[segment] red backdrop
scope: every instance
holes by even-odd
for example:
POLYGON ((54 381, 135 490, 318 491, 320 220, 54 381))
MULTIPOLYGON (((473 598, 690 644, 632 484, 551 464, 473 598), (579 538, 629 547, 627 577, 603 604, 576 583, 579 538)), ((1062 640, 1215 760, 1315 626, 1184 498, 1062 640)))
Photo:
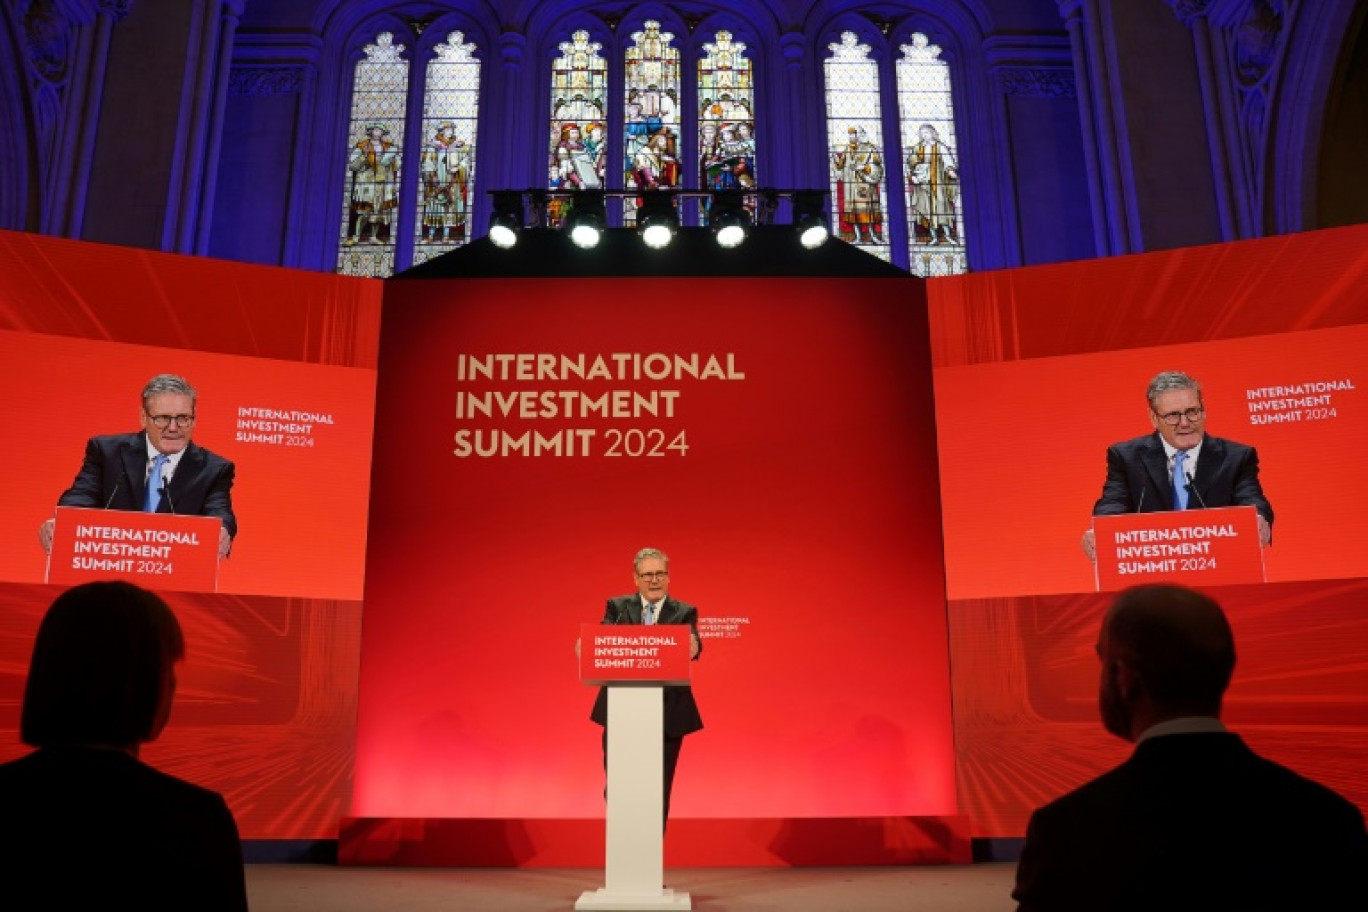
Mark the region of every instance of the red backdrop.
POLYGON ((1288 333, 939 368, 935 376, 944 501, 948 591, 951 599, 1086 591, 1093 588, 1092 566, 1078 545, 1105 477, 1105 452, 1111 443, 1152 432, 1144 390, 1159 370, 1186 369, 1202 382, 1208 433, 1257 447, 1263 487, 1275 511, 1275 546, 1264 555, 1268 581, 1368 577, 1368 552, 1360 545, 1368 534, 1368 514, 1345 505, 1368 502, 1368 475, 1360 470, 1368 444, 1368 372, 1364 372, 1368 324, 1288 333), (1263 391, 1298 386, 1309 390, 1302 394, 1268 395, 1263 391), (992 537, 984 539, 984 518, 992 517, 992 537))
POLYGON ((1209 433, 1257 446, 1263 486, 1275 510, 1274 546, 1265 553, 1269 584, 1213 591, 1229 612, 1241 657, 1227 701, 1227 720, 1258 749, 1368 806, 1368 626, 1361 618, 1368 559, 1364 554, 1368 415, 1364 352, 1368 350, 1368 301, 1359 290, 1368 279, 1368 226, 1264 240, 933 281, 928 284, 934 355, 961 802, 978 835, 1022 835, 1030 810, 1118 763, 1129 750, 1096 722, 1097 663, 1093 647, 1108 598, 1094 594, 1091 567, 1078 546, 1104 479, 1106 446, 1151 431, 1143 392, 1153 374, 1184 369, 1203 382, 1209 433))
POLYGON ((88 436, 139 430, 139 391, 150 376, 164 372, 183 373, 200 392, 195 439, 238 466, 233 498, 241 530, 216 595, 166 594, 186 631, 187 651, 170 726, 143 756, 161 769, 223 792, 246 838, 332 837, 350 799, 371 435, 381 284, 0 232, 0 375, 7 393, 0 406, 10 445, 0 451, 0 472, 7 481, 0 533, 0 761, 24 754, 17 730, 24 679, 38 621, 61 587, 43 585, 45 561, 37 529, 77 473, 88 436), (259 426, 262 412, 314 415, 278 423, 311 425, 277 437, 259 426))
POLYGON ((578 683, 572 645, 580 623, 601 618, 605 597, 632 591, 631 557, 642 546, 660 547, 672 556, 671 594, 700 607, 706 645, 693 680, 707 728, 686 740, 672 810, 675 817, 779 817, 955 814, 941 550, 925 310, 916 280, 672 280, 394 282, 387 290, 378 404, 354 814, 367 817, 598 817, 603 809, 599 729, 587 719, 594 692, 578 683), (462 355, 715 355, 744 379, 460 379, 462 355), (601 394, 677 391, 672 417, 458 418, 457 395, 541 391, 601 394), (457 456, 459 431, 550 435, 569 429, 593 431, 586 455, 457 456), (660 441, 660 455, 632 456, 633 440, 660 441))
POLYGON ((42 585, 36 528, 75 473, 87 435, 136 429, 138 387, 153 373, 181 370, 202 389, 200 441, 238 463, 242 534, 219 595, 170 595, 190 645, 170 728, 145 754, 157 766, 224 792, 247 838, 332 837, 341 815, 599 816, 599 730, 586 720, 593 692, 576 683, 571 640, 579 622, 599 619, 604 597, 631 590, 630 554, 649 543, 672 553, 674 594, 701 607, 707 641, 695 685, 708 727, 686 743, 674 806, 676 817, 955 814, 958 801, 981 835, 1019 835, 1029 810, 1117 762, 1127 749, 1096 724, 1093 641, 1105 598, 1096 596, 1076 544, 1101 483, 1105 445, 1146 431, 1142 387, 1155 370, 1185 367, 1207 383, 1212 432, 1258 445, 1278 519, 1268 585, 1222 590, 1242 651, 1227 713, 1255 746, 1368 805, 1368 633, 1362 615, 1362 387, 1368 230, 1360 227, 1207 248, 933 281, 896 280, 371 282, 0 233, 0 373, 12 395, 0 408, 12 433, 0 546, 0 760, 19 755, 18 707, 34 629, 57 589, 42 585), (724 380, 459 380, 458 354, 729 353, 743 378, 724 380), (455 395, 530 391, 677 391, 673 414, 633 419, 458 419, 455 395), (460 430, 520 433, 592 430, 590 455, 457 457, 460 430), (1335 414, 1278 424, 1251 423, 1249 390, 1348 379, 1331 397, 1335 414), (308 447, 238 440, 243 408, 329 413, 308 447), (355 743, 371 408, 379 403, 365 588, 368 618, 359 746, 355 743), (374 396, 383 287, 387 311, 379 399, 374 396), (943 475, 948 556, 942 557, 938 473, 943 475), (929 388, 928 305, 934 342, 936 395, 929 388), (944 566, 952 584, 947 665, 944 566), (952 764, 949 670, 956 708, 952 764))

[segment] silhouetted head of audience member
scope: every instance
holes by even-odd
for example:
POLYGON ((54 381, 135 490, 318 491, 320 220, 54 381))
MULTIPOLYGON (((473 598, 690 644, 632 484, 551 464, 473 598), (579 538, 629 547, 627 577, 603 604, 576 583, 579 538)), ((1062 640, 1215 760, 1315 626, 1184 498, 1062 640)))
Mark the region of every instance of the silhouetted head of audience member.
POLYGON ((23 701, 21 724, 21 740, 34 747, 89 746, 123 749, 136 756, 140 744, 157 739, 168 720, 176 684, 173 665, 184 657, 184 639, 178 622, 166 603, 156 595, 126 582, 83 583, 57 597, 42 620, 36 638, 23 701))
POLYGON ((1159 722, 1189 716, 1219 717, 1223 695, 1232 675, 1236 659, 1233 635, 1224 613, 1215 601, 1196 591, 1173 585, 1147 585, 1130 588, 1119 595, 1104 617, 1097 648, 1102 665, 1099 701, 1103 724, 1109 732, 1132 742, 1146 729, 1159 722))

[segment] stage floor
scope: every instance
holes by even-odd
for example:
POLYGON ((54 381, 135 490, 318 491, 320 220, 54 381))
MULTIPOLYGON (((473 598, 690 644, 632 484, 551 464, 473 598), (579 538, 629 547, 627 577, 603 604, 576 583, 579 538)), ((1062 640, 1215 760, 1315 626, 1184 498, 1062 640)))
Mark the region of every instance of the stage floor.
MULTIPOLYGON (((376 868, 293 864, 271 865, 247 865, 250 907, 255 912, 376 912, 452 912, 568 912, 583 891, 602 887, 602 871, 554 869, 376 868)), ((942 912, 1002 912, 1013 907, 1010 898, 1016 863, 997 862, 958 866, 827 868, 753 868, 667 869, 666 885, 689 893, 698 912, 942 912)))

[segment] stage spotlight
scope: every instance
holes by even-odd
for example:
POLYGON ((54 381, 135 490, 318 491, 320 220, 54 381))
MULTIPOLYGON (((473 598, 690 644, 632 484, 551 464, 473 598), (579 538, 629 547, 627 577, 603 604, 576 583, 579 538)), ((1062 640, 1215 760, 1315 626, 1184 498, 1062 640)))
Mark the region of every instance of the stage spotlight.
POLYGON ((675 209, 672 195, 664 191, 647 191, 641 194, 641 203, 637 213, 638 229, 645 244, 654 249, 659 249, 669 245, 679 225, 679 218, 675 209))
POLYGON ((581 191, 574 194, 571 201, 571 209, 564 222, 564 227, 569 233, 572 243, 583 249, 595 248, 600 242, 606 223, 603 191, 581 191))
POLYGON ((715 191, 708 212, 708 221, 718 245, 725 248, 734 248, 745 240, 747 228, 750 222, 749 215, 745 209, 742 194, 738 191, 715 191))
POLYGON ((806 191, 793 194, 793 223, 799 235, 800 242, 805 248, 813 249, 822 245, 830 236, 825 210, 825 194, 819 191, 806 191))
POLYGON ((493 194, 493 204, 488 235, 491 242, 502 249, 510 248, 516 244, 519 232, 523 225, 523 205, 521 192, 499 191, 493 194))

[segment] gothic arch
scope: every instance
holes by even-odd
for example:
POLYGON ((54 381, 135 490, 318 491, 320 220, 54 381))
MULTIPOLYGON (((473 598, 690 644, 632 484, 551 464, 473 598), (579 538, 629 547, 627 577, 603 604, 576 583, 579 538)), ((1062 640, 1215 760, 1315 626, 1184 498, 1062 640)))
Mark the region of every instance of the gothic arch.
POLYGON ((1265 230, 1273 235, 1318 228, 1318 181, 1328 108, 1340 85, 1349 77, 1343 69, 1352 55, 1368 22, 1368 10, 1355 0, 1326 0, 1301 6, 1286 47, 1281 78, 1270 118, 1270 160, 1266 175, 1271 211, 1266 215, 1265 230), (1318 100, 1314 105, 1306 103, 1308 98, 1318 100))
POLYGON ((869 21, 868 15, 890 23, 903 22, 915 17, 924 17, 943 23, 956 36, 983 36, 991 33, 992 19, 983 3, 978 0, 924 0, 920 2, 901 0, 890 2, 868 2, 864 0, 819 0, 813 7, 806 21, 816 24, 818 30, 827 30, 829 23, 855 13, 869 21))
MULTIPOLYGON (((844 2, 818 5, 832 14, 813 31, 813 80, 811 110, 822 110, 824 87, 823 66, 829 44, 840 41, 841 32, 854 31, 871 49, 871 56, 886 73, 913 31, 921 31, 944 50, 956 96, 955 118, 959 133, 960 167, 965 189, 962 203, 970 237, 967 250, 971 268, 993 268, 1020 263, 1021 248, 1011 240, 1020 232, 1011 186, 1012 167, 1003 97, 990 73, 992 63, 985 54, 987 13, 976 3, 863 5, 844 2)), ((891 223, 905 225, 905 207, 900 193, 894 193, 890 179, 889 214, 891 223)), ((907 243, 894 244, 894 264, 906 267, 907 243)), ((896 121, 896 115, 885 112, 885 123, 896 121)))
MULTIPOLYGON (((533 102, 530 109, 537 112, 532 134, 536 139, 530 143, 536 150, 539 166, 546 153, 545 132, 552 115, 549 92, 553 62, 561 54, 560 45, 569 40, 573 33, 580 31, 588 32, 590 42, 600 45, 598 53, 605 62, 608 75, 608 96, 605 101, 610 121, 620 121, 621 104, 619 97, 621 68, 617 59, 619 52, 618 28, 588 10, 581 10, 566 16, 553 16, 544 8, 546 19, 529 24, 529 31, 538 38, 530 60, 524 68, 529 85, 524 91, 531 91, 533 102)), ((610 129, 610 139, 617 134, 610 129)), ((615 160, 610 152, 610 162, 615 160)))
POLYGON ((1363 116, 1368 107, 1368 9, 1357 30, 1357 38, 1350 37, 1341 56, 1340 66, 1327 102, 1326 120, 1316 166, 1315 226, 1323 228, 1368 222, 1368 183, 1363 180, 1362 169, 1364 161, 1368 161, 1368 117, 1363 116))
MULTIPOLYGON (((324 54, 319 66, 320 96, 330 103, 314 106, 309 123, 300 125, 303 132, 320 137, 316 157, 300 161, 296 180, 309 182, 311 222, 319 226, 315 242, 321 266, 337 260, 339 203, 344 199, 346 178, 339 153, 347 148, 355 66, 365 55, 365 50, 381 33, 392 33, 394 45, 401 45, 408 70, 403 136, 399 136, 404 164, 400 173, 399 204, 393 221, 395 268, 404 269, 415 255, 412 233, 418 189, 417 154, 422 145, 423 89, 431 51, 454 31, 462 32, 464 41, 476 45, 476 57, 482 61, 481 102, 477 128, 482 141, 496 148, 504 143, 503 131, 484 102, 499 55, 483 21, 461 9, 433 13, 430 8, 417 4, 392 4, 382 9, 357 9, 345 4, 331 9, 323 39, 324 54)), ((479 165, 502 163, 504 156, 491 156, 477 163, 470 224, 478 224, 489 214, 482 189, 500 178, 481 171, 479 165)))
POLYGON ((0 91, 0 161, 7 161, 7 175, 0 189, 0 227, 15 230, 36 230, 42 194, 37 164, 31 154, 37 147, 33 116, 29 108, 28 79, 23 66, 23 42, 18 25, 12 21, 10 8, 6 7, 0 17, 0 47, 5 48, 5 53, 0 53, 0 85, 25 88, 18 91, 0 91))

